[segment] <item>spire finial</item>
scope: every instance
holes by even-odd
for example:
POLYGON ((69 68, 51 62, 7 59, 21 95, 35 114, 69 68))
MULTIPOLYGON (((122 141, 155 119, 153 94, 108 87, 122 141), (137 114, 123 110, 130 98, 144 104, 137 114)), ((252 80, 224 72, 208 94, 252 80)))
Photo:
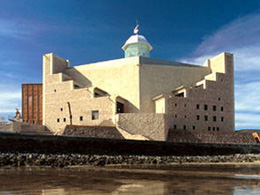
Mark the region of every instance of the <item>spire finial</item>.
POLYGON ((134 29, 134 34, 136 34, 137 35, 139 31, 138 26, 139 28, 138 20, 136 20, 136 25, 134 29))

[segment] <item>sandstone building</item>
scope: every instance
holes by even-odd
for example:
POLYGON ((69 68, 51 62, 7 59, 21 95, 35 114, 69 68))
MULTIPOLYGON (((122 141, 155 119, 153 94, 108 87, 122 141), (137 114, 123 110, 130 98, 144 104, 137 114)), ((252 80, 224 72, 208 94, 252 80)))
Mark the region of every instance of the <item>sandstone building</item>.
POLYGON ((70 66, 69 61, 50 53, 43 56, 43 100, 42 115, 43 125, 55 132, 61 133, 66 125, 99 126, 114 126, 127 138, 141 137, 142 139, 159 140, 167 140, 169 128, 187 130, 234 131, 234 90, 233 55, 228 53, 222 53, 215 57, 206 61, 202 66, 149 58, 152 47, 145 37, 136 33, 129 38, 122 48, 125 52, 125 58, 75 66, 70 66))

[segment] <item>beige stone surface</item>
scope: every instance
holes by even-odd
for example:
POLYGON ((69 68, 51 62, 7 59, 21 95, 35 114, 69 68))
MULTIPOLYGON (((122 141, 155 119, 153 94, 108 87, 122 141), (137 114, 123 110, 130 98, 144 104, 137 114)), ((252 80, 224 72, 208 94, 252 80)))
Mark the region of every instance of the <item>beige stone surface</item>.
POLYGON ((51 130, 55 132, 62 132, 66 125, 70 125, 70 113, 71 111, 73 125, 97 125, 104 124, 104 121, 108 121, 131 134, 128 136, 139 134, 149 139, 158 140, 166 140, 169 127, 192 129, 205 129, 234 130, 234 86, 233 63, 233 54, 223 53, 205 62, 204 66, 199 66, 167 61, 141 57, 133 57, 107 61, 71 67, 69 65, 69 61, 56 56, 51 53, 43 55, 43 123, 51 130), (124 105, 124 114, 117 114, 117 102, 124 105), (92 111, 99 111, 98 117, 95 121, 92 117, 92 111), (174 95, 183 93, 183 97, 177 97, 174 95), (203 110, 205 104, 208 106, 208 110, 203 110), (205 116, 209 117, 207 121, 203 120, 205 116), (195 108, 199 103, 200 109, 195 108), (200 119, 197 119, 198 114, 200 119))
POLYGON ((154 99, 155 105, 155 113, 166 113, 166 100, 164 96, 161 96, 161 97, 155 100, 154 99))
POLYGON ((129 112, 139 112, 140 103, 139 98, 140 94, 139 93, 139 59, 138 57, 127 58, 97 63, 72 67, 68 69, 64 70, 64 72, 83 85, 89 87, 94 86, 99 88, 111 95, 118 95, 125 99, 129 101, 130 105, 129 106, 129 112))
POLYGON ((20 133, 24 131, 45 131, 46 129, 46 127, 42 125, 32 124, 24 122, 20 122, 12 121, 10 124, 10 130, 17 133, 20 133))
POLYGON ((149 140, 149 139, 140 134, 132 134, 122 129, 117 125, 116 126, 117 129, 125 139, 136 140, 147 140, 145 141, 149 140))
POLYGON ((168 120, 167 116, 165 114, 147 113, 124 113, 122 114, 117 114, 116 117, 116 122, 118 127, 123 130, 131 134, 140 134, 145 137, 151 140, 154 140, 165 141, 167 138, 169 126, 168 128, 168 120))
POLYGON ((176 66, 170 65, 168 66, 164 65, 160 65, 142 64, 140 68, 140 100, 141 104, 140 108, 141 112, 150 113, 155 112, 155 106, 152 98, 158 95, 171 92, 176 88, 182 85, 187 86, 191 85, 194 81, 203 79, 205 75, 210 73, 209 69, 205 67, 193 66, 176 66))
MULTIPOLYGON (((187 96, 186 98, 180 97, 175 97, 175 94, 169 95, 168 104, 169 111, 168 113, 171 119, 172 127, 178 129, 183 129, 186 125, 186 129, 218 131, 234 131, 234 94, 233 75, 232 71, 224 73, 219 73, 223 69, 219 68, 221 70, 218 72, 213 72, 212 74, 206 75, 204 79, 191 86, 186 88, 187 96), (203 108, 206 104, 207 109, 203 108), (199 108, 196 108, 198 104, 199 108), (204 120, 206 116, 207 120, 204 120), (214 117, 216 120, 215 122, 214 117)), ((214 58, 214 61, 222 62, 226 57, 233 58, 228 54, 222 54, 214 58)), ((233 71, 233 64, 232 60, 228 63, 221 64, 233 71)))
POLYGON ((0 121, 0 131, 12 131, 12 125, 9 123, 1 123, 0 121))

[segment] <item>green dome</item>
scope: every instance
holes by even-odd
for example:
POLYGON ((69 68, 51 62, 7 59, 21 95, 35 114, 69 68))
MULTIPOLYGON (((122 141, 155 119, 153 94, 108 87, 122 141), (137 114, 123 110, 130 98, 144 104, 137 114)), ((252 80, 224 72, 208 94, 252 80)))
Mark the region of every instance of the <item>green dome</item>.
POLYGON ((152 50, 152 46, 150 44, 146 39, 144 36, 136 34, 137 35, 133 35, 127 40, 122 48, 125 52, 125 57, 141 56, 146 57, 150 57, 150 51, 152 50))

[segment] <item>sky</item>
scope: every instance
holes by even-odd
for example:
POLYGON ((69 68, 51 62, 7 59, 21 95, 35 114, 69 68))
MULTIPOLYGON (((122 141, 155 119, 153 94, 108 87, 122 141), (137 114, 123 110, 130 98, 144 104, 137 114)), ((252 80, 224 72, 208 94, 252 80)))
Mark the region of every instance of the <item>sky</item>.
POLYGON ((124 54, 121 48, 128 37, 132 35, 137 19, 140 25, 140 33, 146 37, 153 47, 150 57, 161 59, 200 64, 204 64, 205 60, 224 51, 233 53, 235 62, 235 123, 236 129, 260 129, 260 91, 258 87, 260 83, 260 0, 211 0, 160 0, 43 0, 0 0, 0 116, 14 116, 16 106, 21 108, 21 83, 42 83, 42 55, 51 52, 65 59, 69 59, 72 66, 113 59, 122 58, 124 54))

